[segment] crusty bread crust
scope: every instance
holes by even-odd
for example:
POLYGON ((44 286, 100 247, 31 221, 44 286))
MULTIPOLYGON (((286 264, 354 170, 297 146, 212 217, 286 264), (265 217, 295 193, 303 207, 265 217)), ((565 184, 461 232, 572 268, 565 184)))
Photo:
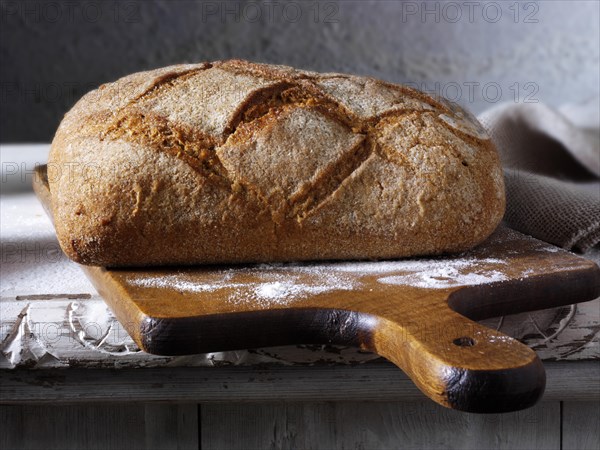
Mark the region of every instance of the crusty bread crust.
POLYGON ((133 266, 336 259, 378 259, 462 251, 482 242, 501 221, 505 204, 503 178, 498 156, 484 130, 472 116, 454 105, 409 88, 369 78, 338 74, 321 74, 284 67, 234 60, 190 65, 179 65, 131 75, 86 94, 66 115, 53 139, 48 172, 57 234, 64 252, 78 263, 107 266, 133 266))

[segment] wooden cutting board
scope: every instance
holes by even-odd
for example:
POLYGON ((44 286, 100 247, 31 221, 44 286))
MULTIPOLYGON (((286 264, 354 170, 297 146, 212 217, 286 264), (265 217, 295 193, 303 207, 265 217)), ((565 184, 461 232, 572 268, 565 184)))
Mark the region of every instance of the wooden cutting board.
MULTIPOLYGON (((545 386, 545 373, 542 363, 531 349, 506 335, 478 324, 474 320, 591 300, 600 296, 600 269, 592 262, 501 226, 484 244, 471 251, 457 256, 393 261, 200 267, 121 270, 82 266, 88 277, 141 349, 154 354, 177 355, 293 344, 330 344, 353 345, 383 356, 404 370, 421 390, 436 402, 455 409, 474 412, 500 412, 517 410, 531 406, 541 397, 545 386)), ((34 187, 46 210, 50 211, 50 194, 43 166, 35 178, 34 187)))

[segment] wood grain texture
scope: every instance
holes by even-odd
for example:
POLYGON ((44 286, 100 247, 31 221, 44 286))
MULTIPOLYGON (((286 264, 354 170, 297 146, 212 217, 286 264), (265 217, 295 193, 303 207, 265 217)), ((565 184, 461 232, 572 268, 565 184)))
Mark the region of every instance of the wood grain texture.
POLYGON ((485 415, 465 414, 443 408, 430 402, 410 402, 404 403, 382 402, 361 403, 353 402, 333 403, 275 403, 202 405, 201 428, 201 448, 206 449, 321 449, 471 449, 560 449, 560 425, 559 402, 543 402, 527 410, 514 413, 485 415))
POLYGON ((141 450, 145 448, 144 409, 134 404, 115 404, 111 405, 7 405, 0 407, 0 420, 3 430, 0 434, 0 447, 4 449, 77 450, 84 449, 95 450, 116 449, 141 450))
MULTIPOLYGON (((404 401, 423 400, 425 396, 404 373, 388 362, 374 362, 358 366, 317 365, 309 367, 295 367, 259 365, 251 367, 190 367, 105 370, 107 369, 75 369, 32 370, 22 369, 0 371, 0 403, 7 404, 104 402, 130 401, 147 402, 217 402, 306 401, 310 402, 327 401, 404 401)), ((595 362, 546 362, 547 382, 544 400, 600 401, 600 390, 597 383, 600 378, 600 365, 595 362)))
MULTIPOLYGON (((570 401, 566 401, 562 403, 563 439, 563 450, 597 450, 600 446, 600 400, 596 398, 596 401, 578 402, 570 401)), ((600 377, 596 381, 596 387, 600 392, 600 377)))
POLYGON ((167 404, 115 403, 103 405, 17 405, 0 407, 0 419, 3 426, 0 435, 0 448, 15 450, 81 448, 111 450, 146 448, 151 449, 215 449, 222 450, 275 448, 280 449, 438 449, 598 449, 597 427, 600 411, 596 403, 589 402, 564 402, 562 425, 559 403, 545 401, 525 411, 496 415, 463 414, 446 409, 427 401, 397 402, 308 402, 306 403, 266 402, 218 404, 167 404), (199 408, 201 412, 200 417, 195 416, 199 408))
MULTIPOLYGON (((562 251, 549 250, 545 244, 501 227, 486 243, 459 257, 480 261, 484 273, 495 274, 495 282, 473 283, 447 283, 447 277, 438 277, 432 287, 406 282, 382 283, 378 271, 346 272, 353 289, 315 291, 288 302, 266 302, 255 299, 257 281, 290 276, 290 267, 252 268, 199 268, 143 270, 110 270, 94 267, 83 268, 96 288, 141 348, 151 353, 171 355, 299 343, 328 343, 355 346, 380 354, 402 368, 423 392, 441 405, 466 411, 481 412, 511 411, 529 407, 541 397, 545 382, 543 366, 532 350, 508 336, 480 325, 464 316, 477 319, 589 300, 600 294, 600 270, 594 263, 562 251), (173 277, 195 287, 192 291, 163 282, 173 277), (216 289, 205 289, 212 284, 223 282, 225 276, 228 283, 216 289)), ((35 190, 48 210, 50 193, 42 175, 35 178, 35 190)), ((299 286, 309 286, 315 281, 306 273, 315 270, 314 264, 303 271, 292 265, 299 286)), ((334 279, 340 268, 331 264, 318 266, 318 272, 334 279)), ((406 279, 406 270, 385 271, 386 279, 406 279)))
POLYGON ((199 405, 194 403, 160 404, 150 403, 144 405, 145 444, 144 449, 149 450, 197 450, 199 447, 198 438, 199 434, 198 425, 199 421, 198 412, 199 405))
POLYGON ((119 450, 123 449, 134 450, 198 450, 198 404, 159 404, 113 403, 102 405, 6 405, 0 407, 0 421, 2 428, 0 435, 0 448, 4 449, 35 450, 82 450, 119 450))

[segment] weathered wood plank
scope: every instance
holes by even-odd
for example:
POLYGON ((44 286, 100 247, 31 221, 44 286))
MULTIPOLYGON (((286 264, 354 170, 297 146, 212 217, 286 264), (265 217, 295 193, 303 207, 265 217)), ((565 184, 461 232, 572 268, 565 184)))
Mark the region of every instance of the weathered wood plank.
POLYGON ((198 406, 194 404, 129 404, 117 403, 100 405, 4 405, 0 407, 0 421, 2 428, 0 435, 0 448, 9 449, 78 450, 82 449, 117 450, 125 449, 172 450, 198 450, 198 406))
POLYGON ((201 449, 263 449, 267 448, 288 449, 300 448, 305 449, 393 449, 404 448, 453 449, 560 449, 560 421, 559 402, 544 402, 530 409, 516 413, 496 415, 481 415, 462 413, 443 408, 431 402, 374 402, 368 403, 341 402, 337 403, 306 403, 211 404, 202 406, 201 449))
POLYGON ((316 448, 331 449, 335 448, 337 427, 341 424, 335 424, 336 404, 293 403, 289 404, 263 403, 237 404, 213 404, 201 405, 201 449, 208 449, 309 449, 316 448))
MULTIPOLYGON (((133 369, 108 370, 102 369, 0 370, 0 403, 80 402, 153 401, 180 402, 271 401, 287 400, 292 401, 345 401, 351 398, 356 401, 398 401, 421 400, 425 397, 402 372, 390 363, 375 362, 356 366, 320 365, 309 367, 240 367, 133 369)), ((597 383, 600 378, 600 363, 596 361, 546 363, 547 383, 544 400, 565 400, 600 401, 600 390, 597 383)))
MULTIPOLYGON (((562 425, 563 433, 563 444, 562 448, 565 450, 598 450, 600 447, 600 401, 581 402, 565 401, 563 404, 563 411, 562 415, 563 419, 562 425)), ((595 384, 600 384, 600 377, 595 384)))
POLYGON ((172 404, 161 404, 147 404, 144 406, 145 428, 145 449, 150 450, 198 450, 198 405, 194 403, 172 404))
POLYGON ((110 405, 4 405, 0 407, 0 421, 2 428, 0 435, 1 448, 9 449, 72 450, 87 449, 110 450, 125 449, 132 450, 144 448, 144 409, 139 405, 114 404, 110 405))

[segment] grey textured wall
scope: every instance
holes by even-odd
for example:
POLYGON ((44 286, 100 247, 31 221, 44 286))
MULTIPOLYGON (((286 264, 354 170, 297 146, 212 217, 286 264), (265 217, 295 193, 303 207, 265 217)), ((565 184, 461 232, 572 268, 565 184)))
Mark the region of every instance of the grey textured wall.
POLYGON ((582 102, 599 94, 599 3, 595 1, 480 2, 364 1, 210 1, 206 2, 141 0, 127 1, 3 1, 1 12, 0 50, 1 142, 50 141, 62 116, 82 94, 100 84, 131 72, 174 63, 236 57, 326 71, 344 71, 371 75, 399 82, 408 82, 425 89, 439 92, 478 112, 502 101, 544 101, 554 105, 570 102, 582 102))

